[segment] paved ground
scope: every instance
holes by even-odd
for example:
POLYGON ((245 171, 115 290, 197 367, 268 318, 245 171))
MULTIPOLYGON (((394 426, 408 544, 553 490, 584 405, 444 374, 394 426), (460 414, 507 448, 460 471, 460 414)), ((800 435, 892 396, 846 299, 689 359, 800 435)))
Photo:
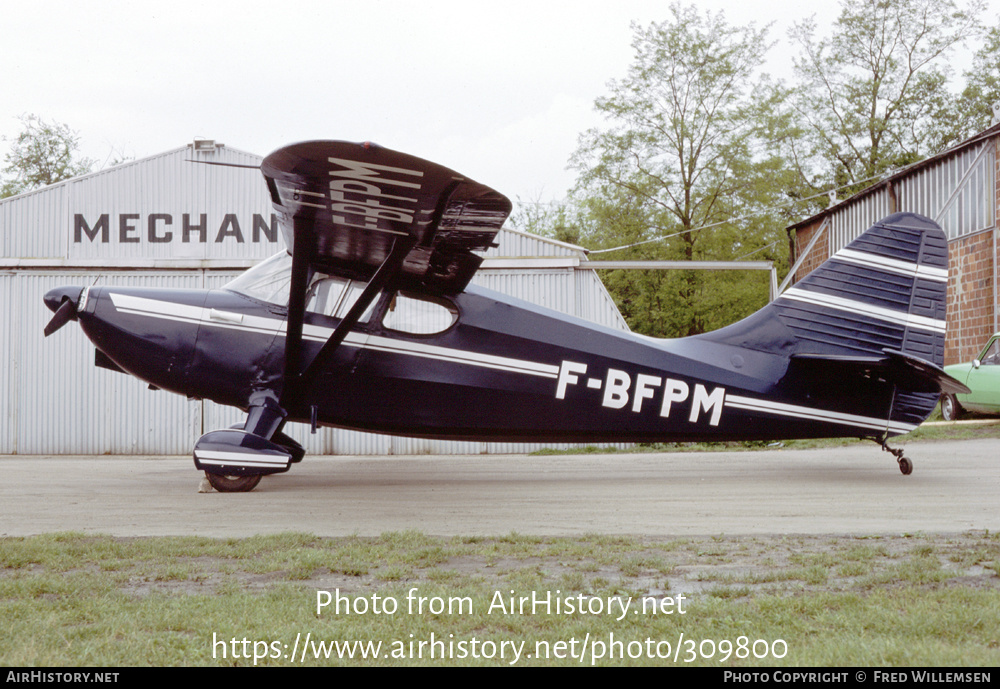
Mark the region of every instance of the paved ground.
POLYGON ((558 535, 590 532, 653 535, 781 534, 887 534, 1000 529, 1000 465, 996 440, 908 444, 907 453, 916 466, 913 475, 901 476, 892 457, 870 442, 826 450, 669 454, 550 456, 309 457, 287 474, 265 478, 255 492, 243 494, 198 493, 200 478, 190 458, 1 456, 0 465, 6 479, 0 487, 0 535, 21 535, 70 530, 126 536, 172 535, 242 536, 295 530, 322 535, 375 535, 387 531, 414 529, 433 535, 526 533, 558 535))

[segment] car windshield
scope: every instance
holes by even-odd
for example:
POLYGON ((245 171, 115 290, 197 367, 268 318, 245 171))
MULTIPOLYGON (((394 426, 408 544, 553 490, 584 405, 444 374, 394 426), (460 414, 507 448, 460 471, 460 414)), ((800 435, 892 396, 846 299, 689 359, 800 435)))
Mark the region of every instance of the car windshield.
POLYGON ((1000 338, 993 340, 981 356, 981 364, 986 365, 995 365, 1000 364, 1000 338))

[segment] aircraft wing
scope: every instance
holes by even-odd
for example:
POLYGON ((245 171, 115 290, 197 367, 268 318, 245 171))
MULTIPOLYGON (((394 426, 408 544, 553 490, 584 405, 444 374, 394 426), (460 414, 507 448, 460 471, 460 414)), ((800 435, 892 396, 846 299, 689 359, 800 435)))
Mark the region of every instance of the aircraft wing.
POLYGON ((432 294, 455 294, 463 291, 483 260, 473 251, 489 249, 512 207, 506 197, 443 166, 369 143, 310 141, 283 147, 265 158, 261 166, 283 236, 292 257, 281 404, 286 407, 297 404, 303 379, 323 369, 378 292, 389 285, 432 294), (313 270, 366 281, 366 288, 309 365, 302 360, 302 338, 306 293, 313 270))
POLYGON ((284 147, 267 156, 261 165, 284 238, 291 254, 326 272, 369 281, 397 247, 411 244, 392 278, 396 283, 418 291, 455 294, 465 288, 483 259, 472 252, 488 249, 512 208, 508 198, 443 166, 369 143, 333 141, 310 141, 284 147))

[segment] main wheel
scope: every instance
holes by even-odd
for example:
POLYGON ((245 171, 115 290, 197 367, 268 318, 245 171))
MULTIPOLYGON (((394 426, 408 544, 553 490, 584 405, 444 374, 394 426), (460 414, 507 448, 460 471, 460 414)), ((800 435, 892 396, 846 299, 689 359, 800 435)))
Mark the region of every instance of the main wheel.
POLYGON ((253 490, 258 484, 262 477, 261 475, 239 476, 227 476, 205 472, 208 480, 214 489, 220 492, 248 492, 253 490))
POLYGON ((943 420, 952 421, 957 419, 961 412, 961 408, 953 394, 942 395, 940 403, 943 420))

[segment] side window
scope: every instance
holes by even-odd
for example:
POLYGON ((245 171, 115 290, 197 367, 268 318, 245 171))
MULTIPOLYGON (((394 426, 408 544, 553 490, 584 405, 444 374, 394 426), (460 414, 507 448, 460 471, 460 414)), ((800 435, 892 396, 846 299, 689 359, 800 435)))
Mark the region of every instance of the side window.
MULTIPOLYGON (((307 293, 306 304, 306 311, 340 319, 344 318, 361 295, 367 284, 363 282, 343 278, 318 275, 311 283, 307 293)), ((379 297, 376 297, 358 322, 367 322, 379 297)))
POLYGON ((394 296, 383 319, 383 326, 388 329, 409 334, 425 335, 438 333, 448 329, 457 321, 458 311, 451 303, 444 300, 435 300, 415 294, 400 291, 394 296))
POLYGON ((982 357, 981 363, 985 365, 996 365, 1000 364, 1000 337, 991 343, 982 357))

